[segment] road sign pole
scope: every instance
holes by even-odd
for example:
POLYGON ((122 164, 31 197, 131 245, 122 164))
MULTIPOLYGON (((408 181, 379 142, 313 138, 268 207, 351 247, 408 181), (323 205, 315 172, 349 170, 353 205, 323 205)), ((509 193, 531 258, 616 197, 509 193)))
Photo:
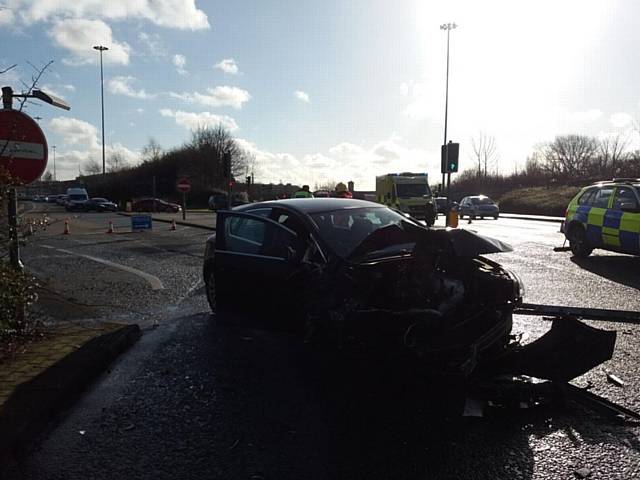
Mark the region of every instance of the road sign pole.
POLYGON ((16 271, 23 272, 23 265, 20 258, 19 238, 18 231, 18 220, 17 197, 17 192, 16 188, 10 188, 8 210, 9 230, 9 237, 10 243, 9 247, 10 251, 10 264, 16 271))
POLYGON ((182 195, 182 219, 185 220, 186 220, 186 192, 183 192, 182 195))

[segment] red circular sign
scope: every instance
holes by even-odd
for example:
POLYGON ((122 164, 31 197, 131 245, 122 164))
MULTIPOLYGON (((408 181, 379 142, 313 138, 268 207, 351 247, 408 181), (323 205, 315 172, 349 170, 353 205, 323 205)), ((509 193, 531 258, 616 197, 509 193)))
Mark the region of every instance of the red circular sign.
POLYGON ((186 193, 190 191, 191 187, 189 180, 186 178, 180 178, 177 183, 177 190, 183 193, 186 193))
POLYGON ((46 169, 48 156, 48 148, 45 136, 37 123, 27 115, 19 111, 10 109, 1 109, 0 114, 0 165, 7 169, 12 178, 18 182, 28 184, 39 178, 46 169))

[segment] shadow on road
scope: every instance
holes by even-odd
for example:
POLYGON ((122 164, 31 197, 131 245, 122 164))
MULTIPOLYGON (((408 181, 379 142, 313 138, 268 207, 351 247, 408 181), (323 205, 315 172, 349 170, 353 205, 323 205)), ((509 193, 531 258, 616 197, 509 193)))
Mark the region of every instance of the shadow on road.
POLYGON ((620 284, 640 290, 640 275, 637 273, 640 272, 640 257, 636 257, 628 255, 604 255, 600 256, 596 255, 584 259, 575 257, 571 257, 571 261, 580 267, 602 277, 620 284))

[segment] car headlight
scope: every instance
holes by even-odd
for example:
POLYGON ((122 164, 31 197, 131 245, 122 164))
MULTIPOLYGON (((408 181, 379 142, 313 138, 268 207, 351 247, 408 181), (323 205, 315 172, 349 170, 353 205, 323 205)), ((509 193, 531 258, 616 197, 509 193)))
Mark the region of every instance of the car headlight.
POLYGON ((525 294, 525 287, 523 282, 519 276, 510 270, 506 269, 507 272, 511 278, 513 286, 513 291, 515 299, 522 299, 525 294))

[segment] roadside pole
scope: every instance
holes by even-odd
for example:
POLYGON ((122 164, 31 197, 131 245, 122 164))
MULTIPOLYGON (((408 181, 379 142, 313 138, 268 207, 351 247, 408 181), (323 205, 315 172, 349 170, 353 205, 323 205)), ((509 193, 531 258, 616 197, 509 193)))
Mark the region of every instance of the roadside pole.
POLYGON ((10 264, 14 270, 22 272, 24 268, 20 258, 20 252, 18 228, 17 190, 15 187, 11 187, 9 195, 8 212, 9 229, 10 249, 10 264))
POLYGON ((186 220, 186 192, 183 192, 182 195, 182 219, 185 220, 186 220))
POLYGON ((227 180, 227 209, 230 210, 231 208, 232 183, 231 170, 231 156, 229 152, 225 152, 223 155, 223 160, 226 178, 227 180))

